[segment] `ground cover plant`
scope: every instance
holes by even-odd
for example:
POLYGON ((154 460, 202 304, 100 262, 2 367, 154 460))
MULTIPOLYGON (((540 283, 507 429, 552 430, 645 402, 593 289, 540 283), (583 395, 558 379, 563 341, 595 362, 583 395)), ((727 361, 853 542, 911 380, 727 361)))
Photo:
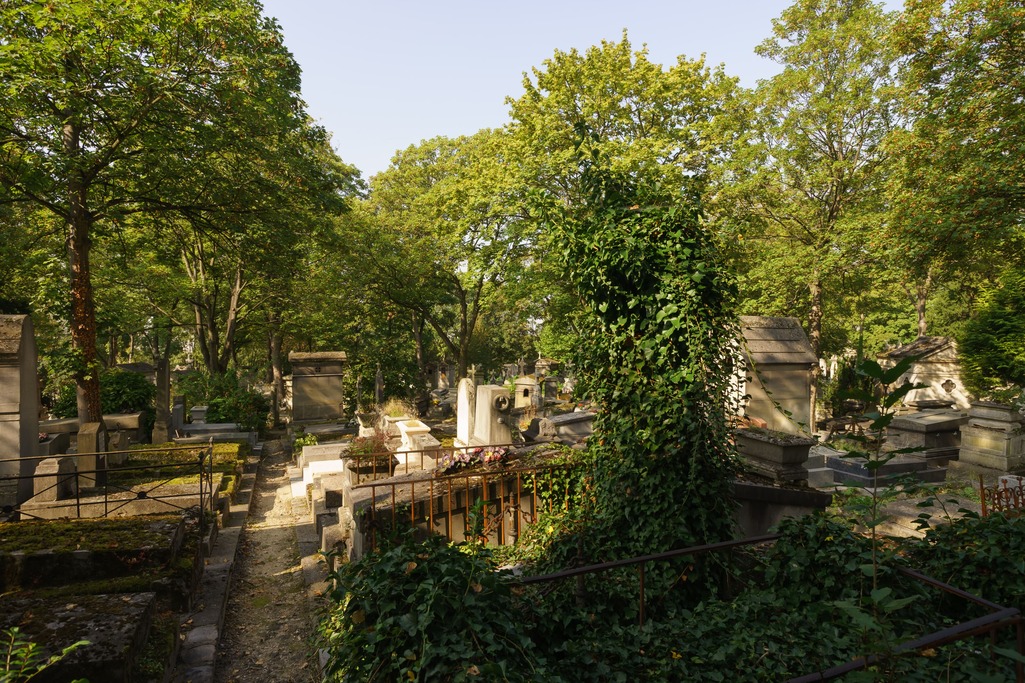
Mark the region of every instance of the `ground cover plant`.
POLYGON ((539 586, 519 586, 510 571, 499 571, 489 549, 475 543, 452 545, 436 538, 420 545, 409 540, 363 561, 342 566, 334 577, 333 603, 319 629, 330 658, 330 681, 438 680, 555 681, 753 681, 780 680, 823 670, 871 653, 882 658, 872 669, 844 680, 959 681, 1013 681, 1013 630, 1005 629, 993 649, 984 637, 917 652, 896 652, 897 644, 984 614, 982 609, 899 575, 895 567, 908 566, 1006 606, 1025 607, 1025 520, 995 516, 962 519, 930 529, 922 539, 891 539, 877 551, 877 587, 872 586, 872 540, 826 514, 783 523, 778 543, 733 557, 733 591, 693 603, 677 585, 648 585, 649 615, 643 627, 638 625, 636 610, 610 609, 603 589, 625 581, 625 572, 601 574, 582 591, 575 579, 539 586))

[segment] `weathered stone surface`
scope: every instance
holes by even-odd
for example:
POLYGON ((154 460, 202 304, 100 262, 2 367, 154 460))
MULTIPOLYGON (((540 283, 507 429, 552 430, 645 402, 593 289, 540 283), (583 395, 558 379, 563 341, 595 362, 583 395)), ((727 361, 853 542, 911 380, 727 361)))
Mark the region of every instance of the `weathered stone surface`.
POLYGON ((0 487, 0 496, 5 491, 11 492, 0 501, 0 505, 11 505, 25 500, 32 495, 32 482, 28 478, 34 467, 34 460, 14 460, 35 456, 38 448, 39 420, 37 369, 37 355, 31 318, 26 315, 0 315, 0 461, 0 478, 21 478, 15 487, 0 487))
POLYGON ((114 683, 131 683, 139 679, 134 675, 135 659, 146 640, 152 615, 155 593, 147 593, 80 596, 49 599, 0 599, 0 627, 18 626, 25 635, 41 646, 47 655, 57 653, 80 639, 89 640, 89 645, 80 647, 63 660, 32 679, 41 683, 62 683, 79 678, 114 683))
POLYGON ((811 420, 810 403, 811 369, 818 362, 805 333, 797 319, 755 316, 742 316, 740 320, 750 380, 744 385, 744 394, 750 396, 744 410, 745 415, 763 419, 771 429, 792 433, 800 433, 803 425, 807 428, 811 420), (790 413, 789 417, 778 408, 777 404, 790 413))
POLYGON ((294 421, 333 419, 342 418, 344 411, 344 369, 348 356, 343 352, 327 352, 303 353, 291 352, 288 359, 292 365, 292 412, 294 421))

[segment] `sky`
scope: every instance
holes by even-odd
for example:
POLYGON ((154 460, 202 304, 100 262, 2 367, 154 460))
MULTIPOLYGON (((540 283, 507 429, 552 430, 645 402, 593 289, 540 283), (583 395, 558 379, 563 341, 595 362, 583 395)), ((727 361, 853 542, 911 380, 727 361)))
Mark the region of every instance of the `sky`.
POLYGON ((619 41, 625 28, 635 50, 646 44, 651 61, 669 66, 680 54, 694 60, 704 52, 708 65, 724 64, 726 72, 750 87, 778 72, 779 66, 754 54, 754 48, 772 33, 771 21, 791 3, 785 0, 520 0, 513 2, 482 0, 263 0, 265 14, 279 20, 287 44, 303 71, 303 95, 312 117, 331 133, 335 149, 344 161, 354 165, 368 178, 386 168, 397 151, 439 135, 454 137, 506 124, 509 120, 506 98, 521 96, 523 76, 559 50, 583 50, 604 40, 619 41))

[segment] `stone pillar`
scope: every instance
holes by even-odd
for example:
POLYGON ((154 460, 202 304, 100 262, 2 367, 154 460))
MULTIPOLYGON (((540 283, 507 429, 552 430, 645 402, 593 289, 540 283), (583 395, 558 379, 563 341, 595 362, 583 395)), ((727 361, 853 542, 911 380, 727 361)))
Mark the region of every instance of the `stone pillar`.
POLYGON ((0 460, 23 459, 19 461, 0 462, 0 504, 11 505, 25 501, 32 496, 32 481, 28 478, 34 470, 35 461, 29 458, 37 454, 39 439, 39 394, 37 372, 37 355, 31 318, 26 315, 0 315, 0 460))
POLYGON ((471 378, 464 378, 459 381, 457 392, 457 433, 454 443, 454 447, 467 447, 473 443, 475 427, 476 401, 476 386, 471 378))
POLYGON ((152 444, 162 444, 168 442, 171 430, 172 413, 170 403, 170 364, 167 358, 157 360, 156 371, 155 418, 151 439, 152 444))
POLYGON ((174 396, 171 412, 171 435, 176 436, 180 434, 184 428, 185 423, 184 396, 174 396))
POLYGON ((101 422, 83 424, 78 432, 77 468, 80 473, 79 482, 81 487, 92 487, 105 484, 105 454, 108 450, 108 437, 105 424, 101 422))

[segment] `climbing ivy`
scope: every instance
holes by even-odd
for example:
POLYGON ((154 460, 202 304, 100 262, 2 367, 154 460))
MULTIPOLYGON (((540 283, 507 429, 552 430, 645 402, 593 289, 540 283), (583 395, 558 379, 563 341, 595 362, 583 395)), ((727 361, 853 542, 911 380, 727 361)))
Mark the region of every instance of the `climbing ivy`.
POLYGON ((734 306, 736 291, 711 234, 703 228, 696 196, 651 181, 610 171, 597 157, 581 163, 582 186, 586 189, 586 205, 550 217, 550 226, 561 249, 564 267, 588 312, 577 360, 585 397, 600 406, 591 443, 594 483, 590 496, 591 523, 585 544, 606 559, 726 539, 731 536, 733 513, 731 485, 736 459, 726 431, 738 334, 734 306))

